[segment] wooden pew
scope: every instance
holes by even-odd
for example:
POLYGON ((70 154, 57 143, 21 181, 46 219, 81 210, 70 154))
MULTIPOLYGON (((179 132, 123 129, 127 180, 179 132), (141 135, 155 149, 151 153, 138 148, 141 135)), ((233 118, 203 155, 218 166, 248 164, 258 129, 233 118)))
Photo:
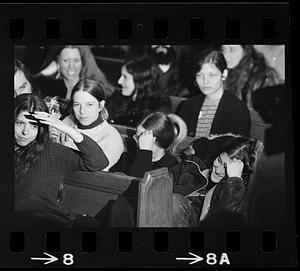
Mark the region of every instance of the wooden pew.
POLYGON ((122 173, 98 172, 84 172, 78 171, 67 175, 64 180, 64 195, 63 206, 68 210, 75 213, 93 216, 111 199, 116 199, 120 194, 126 190, 135 177, 128 176, 122 173))
POLYGON ((137 178, 120 173, 100 172, 74 172, 66 176, 64 182, 64 195, 63 206, 70 211, 79 214, 84 214, 94 216, 106 205, 109 200, 114 200, 127 189, 132 182, 138 182, 139 189, 138 200, 137 227, 172 227, 172 179, 166 167, 146 173, 142 180, 137 178))
POLYGON ((167 168, 163 168, 145 173, 144 177, 139 184, 138 206, 137 217, 137 227, 172 227, 173 213, 173 184, 172 177, 169 173, 167 168))

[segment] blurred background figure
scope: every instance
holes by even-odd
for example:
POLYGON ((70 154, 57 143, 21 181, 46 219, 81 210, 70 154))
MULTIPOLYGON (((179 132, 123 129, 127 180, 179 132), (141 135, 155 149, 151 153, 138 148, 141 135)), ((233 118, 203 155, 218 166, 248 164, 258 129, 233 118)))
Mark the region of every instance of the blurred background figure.
POLYGON ((185 81, 180 68, 180 49, 173 45, 151 45, 146 48, 146 55, 153 60, 154 63, 156 64, 159 76, 158 81, 159 88, 165 93, 169 95, 176 96, 186 96, 190 93, 185 85, 185 81))
POLYGON ((109 114, 110 123, 125 125, 135 127, 139 120, 152 111, 156 111, 158 110, 166 112, 170 112, 171 108, 171 102, 168 96, 159 89, 157 81, 157 70, 150 59, 142 57, 142 58, 133 59, 126 62, 121 69, 121 75, 118 82, 121 87, 121 91, 116 91, 113 95, 108 98, 107 107, 109 114))
POLYGON ((223 54, 226 60, 228 71, 229 69, 228 78, 226 81, 226 88, 246 103, 249 108, 252 108, 252 96, 253 92, 263 87, 279 84, 280 83, 280 79, 279 75, 276 70, 269 66, 266 60, 262 54, 256 51, 253 45, 222 45, 223 54))
POLYGON ((14 97, 21 94, 26 93, 37 93, 39 92, 37 88, 38 87, 35 87, 30 74, 26 67, 24 65, 20 60, 16 59, 15 58, 14 65, 14 97))
POLYGON ((286 192, 290 189, 294 192, 293 181, 293 141, 292 118, 288 116, 293 112, 289 106, 287 90, 284 85, 278 85, 264 88, 254 93, 253 98, 253 105, 264 121, 270 125, 264 132, 265 150, 256 171, 251 192, 248 206, 249 220, 248 222, 250 226, 259 227, 271 227, 275 230, 279 227, 289 225, 294 216, 293 209, 287 205, 286 192))
POLYGON ((277 85, 281 83, 280 77, 277 71, 269 65, 264 57, 264 55, 256 51, 253 45, 222 45, 223 54, 224 54, 229 72, 228 74, 228 78, 225 83, 225 89, 235 95, 246 104, 250 111, 252 125, 251 128, 251 136, 263 140, 264 136, 264 129, 270 125, 265 122, 253 107, 253 93, 258 91, 264 87, 277 85))
POLYGON ((101 82, 105 87, 105 94, 108 96, 112 94, 115 88, 109 83, 104 74, 98 67, 89 46, 83 46, 69 45, 67 46, 53 46, 49 52, 42 66, 42 70, 37 75, 37 81, 43 94, 46 96, 57 96, 69 100, 72 92, 73 88, 80 79, 86 78, 101 82))
POLYGON ((262 53, 264 56, 266 60, 268 65, 269 65, 277 71, 279 75, 281 83, 284 83, 285 79, 285 45, 253 45, 257 52, 262 53))

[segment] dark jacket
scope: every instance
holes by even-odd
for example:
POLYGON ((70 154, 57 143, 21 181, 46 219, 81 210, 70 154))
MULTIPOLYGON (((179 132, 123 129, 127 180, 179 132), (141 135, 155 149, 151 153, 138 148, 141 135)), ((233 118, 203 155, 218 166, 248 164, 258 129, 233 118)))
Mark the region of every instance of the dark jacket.
POLYGON ((171 101, 169 97, 163 94, 150 97, 146 99, 139 101, 132 101, 132 97, 126 97, 122 95, 118 90, 114 94, 107 99, 106 105, 109 115, 109 122, 121 125, 124 125, 132 127, 136 127, 139 121, 151 112, 156 111, 162 111, 167 113, 171 112, 171 101))
MULTIPOLYGON (((225 91, 220 101, 211 127, 210 134, 221 134, 230 133, 242 135, 248 138, 250 134, 251 124, 250 114, 248 109, 245 104, 230 93, 225 91)), ((187 125, 188 129, 188 136, 194 137, 196 132, 196 128, 198 120, 198 116, 203 104, 205 97, 202 93, 186 101, 181 102, 176 112, 180 116, 183 118, 187 125)))

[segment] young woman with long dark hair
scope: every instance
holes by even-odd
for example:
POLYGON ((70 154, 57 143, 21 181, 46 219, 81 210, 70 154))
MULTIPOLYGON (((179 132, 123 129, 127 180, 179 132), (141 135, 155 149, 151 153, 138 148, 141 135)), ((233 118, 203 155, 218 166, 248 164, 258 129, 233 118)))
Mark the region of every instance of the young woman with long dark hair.
POLYGON ((15 99, 15 209, 16 213, 30 220, 38 221, 56 225, 71 226, 76 216, 70 213, 62 207, 58 200, 59 190, 62 184, 62 180, 67 173, 80 170, 91 171, 96 171, 101 170, 108 166, 108 160, 100 146, 93 140, 89 137, 77 131, 50 114, 46 104, 39 96, 32 94, 20 94, 15 99), (73 139, 79 150, 78 152, 69 148, 53 142, 49 138, 49 126, 54 128, 68 135, 73 139))
POLYGON ((127 61, 121 68, 121 76, 118 81, 121 87, 121 91, 117 91, 109 98, 107 103, 110 120, 113 123, 135 127, 141 119, 151 112, 158 111, 170 112, 171 108, 171 102, 168 96, 163 92, 165 91, 159 89, 157 84, 158 76, 156 68, 153 63, 149 58, 143 57, 127 61))

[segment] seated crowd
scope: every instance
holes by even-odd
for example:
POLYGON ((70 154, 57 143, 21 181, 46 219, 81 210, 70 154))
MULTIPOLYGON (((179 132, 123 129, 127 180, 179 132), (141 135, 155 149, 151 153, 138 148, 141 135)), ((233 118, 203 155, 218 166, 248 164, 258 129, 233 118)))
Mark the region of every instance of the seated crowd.
POLYGON ((93 217, 71 211, 64 207, 64 180, 68 174, 80 171, 121 173, 141 180, 146 172, 166 167, 172 179, 173 186, 172 209, 172 227, 194 227, 226 225, 247 226, 247 216, 253 176, 263 147, 262 139, 256 137, 251 133, 253 116, 252 94, 260 88, 276 82, 277 72, 265 63, 263 56, 256 52, 253 46, 225 45, 203 50, 193 62, 190 68, 198 94, 182 96, 182 101, 175 110, 170 96, 193 92, 187 90, 180 81, 174 58, 175 52, 171 45, 163 46, 150 46, 144 56, 128 59, 122 64, 118 82, 111 83, 96 62, 89 46, 53 46, 39 73, 32 76, 21 61, 16 59, 14 72, 15 120, 15 211, 21 223, 70 227, 87 224, 97 227, 137 227, 138 200, 140 193, 139 181, 132 181, 127 188, 108 204, 100 207, 97 215, 93 217), (175 69, 177 86, 171 79, 163 79, 164 74, 175 69), (259 65, 254 72, 242 67, 251 61, 252 66, 259 65), (239 50, 238 60, 233 64, 232 49, 239 50), (240 85, 248 81, 247 87, 240 85))

